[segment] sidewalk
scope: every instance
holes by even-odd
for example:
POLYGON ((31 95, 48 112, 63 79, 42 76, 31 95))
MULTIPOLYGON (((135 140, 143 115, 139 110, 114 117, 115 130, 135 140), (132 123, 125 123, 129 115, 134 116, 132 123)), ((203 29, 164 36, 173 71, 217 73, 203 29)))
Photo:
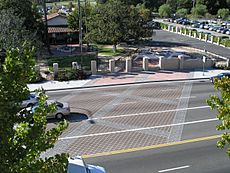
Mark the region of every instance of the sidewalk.
POLYGON ((29 90, 32 91, 41 87, 46 90, 55 90, 72 88, 85 87, 99 86, 108 85, 124 84, 129 83, 157 81, 176 80, 190 80, 188 79, 210 78, 211 76, 215 76, 220 73, 223 72, 230 72, 230 70, 218 70, 210 69, 205 71, 203 75, 203 71, 198 71, 200 70, 194 71, 161 71, 154 72, 149 71, 143 72, 121 73, 111 73, 103 76, 99 75, 95 75, 90 77, 90 79, 84 80, 68 81, 64 82, 54 81, 48 81, 43 83, 35 84, 28 84, 29 90))

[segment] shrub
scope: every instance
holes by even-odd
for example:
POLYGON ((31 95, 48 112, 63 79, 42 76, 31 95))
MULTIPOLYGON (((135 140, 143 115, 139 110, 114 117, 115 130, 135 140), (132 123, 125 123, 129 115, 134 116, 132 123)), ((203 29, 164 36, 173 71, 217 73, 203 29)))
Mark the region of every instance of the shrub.
POLYGON ((229 15, 229 9, 225 8, 221 8, 223 9, 219 9, 217 13, 217 15, 221 17, 223 19, 227 19, 229 15))
POLYGON ((188 13, 188 9, 184 8, 180 8, 182 9, 178 9, 176 13, 177 15, 181 17, 185 17, 188 13))
POLYGON ((208 12, 207 7, 207 6, 202 4, 198 4, 193 8, 192 9, 192 15, 197 17, 204 16, 206 16, 204 15, 208 12))
POLYGON ((64 69, 66 70, 61 70, 58 72, 58 76, 57 76, 56 80, 61 81, 77 80, 87 79, 85 78, 87 78, 87 74, 81 69, 78 69, 74 70, 75 69, 68 70, 64 69))
POLYGON ((43 78, 41 74, 37 72, 35 72, 33 77, 30 79, 30 83, 39 83, 47 79, 43 78))
POLYGON ((168 4, 164 4, 160 6, 158 12, 159 10, 159 15, 162 17, 170 17, 171 11, 172 13, 171 6, 168 4))

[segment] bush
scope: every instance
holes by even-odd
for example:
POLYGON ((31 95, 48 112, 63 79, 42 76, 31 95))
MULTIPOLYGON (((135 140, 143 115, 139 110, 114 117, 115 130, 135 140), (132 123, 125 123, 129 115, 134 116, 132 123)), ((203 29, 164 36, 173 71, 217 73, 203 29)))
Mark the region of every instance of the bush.
POLYGON ((193 8, 192 9, 192 15, 196 17, 205 16, 206 13, 208 12, 207 7, 207 6, 202 4, 198 4, 193 8))
POLYGON ((58 73, 58 75, 55 79, 59 81, 63 81, 76 80, 80 80, 85 79, 87 78, 87 74, 81 69, 75 69, 77 70, 71 69, 73 70, 60 70, 58 73))
POLYGON ((223 19, 227 19, 229 15, 229 9, 225 8, 221 8, 223 9, 219 9, 217 15, 221 17, 223 19))
POLYGON ((31 78, 30 83, 39 83, 45 80, 46 80, 46 79, 42 77, 40 73, 36 72, 35 72, 33 77, 31 78))

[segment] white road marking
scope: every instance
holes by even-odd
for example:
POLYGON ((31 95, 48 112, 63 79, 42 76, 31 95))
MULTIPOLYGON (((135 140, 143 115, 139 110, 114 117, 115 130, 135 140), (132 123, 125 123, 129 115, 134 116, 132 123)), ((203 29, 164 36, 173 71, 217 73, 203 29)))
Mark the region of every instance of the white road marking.
POLYGON ((189 168, 191 166, 187 165, 185 166, 177 167, 163 170, 157 171, 160 173, 172 171, 182 169, 189 168))
POLYGON ((210 108, 210 106, 201 106, 199 107, 193 107, 180 109, 164 110, 162 111, 148 112, 141 113, 131 114, 118 115, 114 116, 102 117, 96 118, 92 118, 92 120, 105 119, 119 118, 124 117, 140 116, 141 115, 156 114, 162 113, 173 112, 179 111, 192 110, 199 109, 210 108))
POLYGON ((58 139, 61 140, 75 139, 88 137, 101 136, 106 135, 117 134, 129 132, 135 132, 139 131, 155 129, 159 128, 170 127, 183 125, 187 125, 201 123, 215 121, 219 119, 215 118, 212 118, 214 119, 206 119, 194 121, 188 122, 179 123, 175 124, 171 124, 161 125, 149 127, 140 128, 130 129, 125 130, 115 131, 100 133, 91 134, 78 136, 64 137, 58 139))
POLYGON ((168 91, 175 91, 179 89, 164 89, 160 91, 163 91, 161 92, 168 91))
POLYGON ((120 105, 131 104, 138 103, 136 102, 127 102, 123 103, 113 104, 114 105, 120 105))
POLYGON ((188 97, 184 97, 176 98, 177 99, 187 99, 190 98, 188 99, 195 98, 196 98, 196 96, 192 96, 188 97))

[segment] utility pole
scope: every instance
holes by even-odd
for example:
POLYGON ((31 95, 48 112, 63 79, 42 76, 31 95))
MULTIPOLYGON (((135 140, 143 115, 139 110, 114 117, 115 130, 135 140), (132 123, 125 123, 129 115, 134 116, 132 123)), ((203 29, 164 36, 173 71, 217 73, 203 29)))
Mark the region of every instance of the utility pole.
POLYGON ((82 54, 82 20, 81 5, 80 0, 78 0, 78 9, 79 23, 79 41, 80 51, 82 54))
POLYGON ((48 26, 47 17, 46 4, 46 0, 43 0, 42 3, 43 8, 44 12, 45 26, 45 31, 46 45, 49 53, 51 54, 50 45, 48 33, 48 26))

